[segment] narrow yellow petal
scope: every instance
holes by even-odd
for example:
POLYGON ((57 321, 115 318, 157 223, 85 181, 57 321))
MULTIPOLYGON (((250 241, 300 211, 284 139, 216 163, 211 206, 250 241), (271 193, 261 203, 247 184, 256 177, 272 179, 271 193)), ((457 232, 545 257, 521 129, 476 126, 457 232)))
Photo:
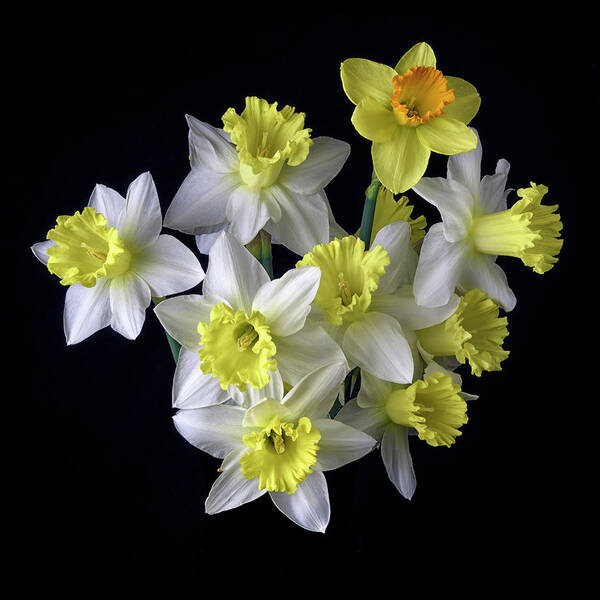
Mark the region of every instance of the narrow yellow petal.
POLYGON ((371 97, 384 106, 388 106, 393 92, 393 85, 392 80, 396 73, 392 67, 366 59, 352 58, 344 61, 341 66, 341 76, 343 88, 348 97, 354 104, 358 104, 364 97, 371 97))
POLYGON ((410 68, 414 66, 423 66, 436 68, 436 58, 433 49, 425 42, 420 42, 407 51, 398 62, 395 68, 398 74, 402 75, 410 68))
POLYGON ((426 170, 430 154, 430 150, 421 143, 416 133, 419 128, 404 127, 400 126, 395 129, 393 138, 389 141, 384 143, 373 143, 372 150, 372 156, 375 173, 383 185, 394 193, 401 193, 413 187, 421 178, 426 170))
POLYGON ((444 108, 444 113, 451 118, 461 121, 467 125, 478 112, 481 102, 479 94, 474 86, 468 82, 458 77, 446 76, 448 87, 454 90, 455 100, 444 108))
POLYGON ((433 119, 419 126, 416 130, 419 141, 430 150, 445 155, 452 155, 473 150, 477 144, 477 138, 474 132, 462 122, 442 114, 439 118, 433 119))
POLYGON ((352 116, 352 122, 357 131, 364 137, 372 141, 381 142, 387 142, 392 138, 395 130, 398 126, 392 110, 385 107, 372 97, 364 97, 356 107, 352 116))

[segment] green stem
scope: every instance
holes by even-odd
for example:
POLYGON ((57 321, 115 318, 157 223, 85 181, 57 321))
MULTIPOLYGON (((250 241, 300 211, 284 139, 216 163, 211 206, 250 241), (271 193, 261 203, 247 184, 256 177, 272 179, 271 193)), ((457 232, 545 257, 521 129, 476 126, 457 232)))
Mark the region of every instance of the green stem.
POLYGON ((263 230, 260 230, 256 236, 246 246, 253 256, 259 260, 269 275, 272 280, 273 277, 272 253, 271 238, 270 234, 263 230))
MULTIPOLYGON (((171 337, 169 333, 165 330, 166 337, 174 360, 177 365, 181 346, 175 339, 171 337)), ((154 298, 152 299, 155 305, 157 305, 165 299, 164 297, 162 298, 154 298)))
POLYGON ((377 195, 380 188, 381 184, 374 174, 371 183, 367 189, 363 211, 359 235, 360 239, 365 243, 365 250, 368 250, 370 245, 377 195))

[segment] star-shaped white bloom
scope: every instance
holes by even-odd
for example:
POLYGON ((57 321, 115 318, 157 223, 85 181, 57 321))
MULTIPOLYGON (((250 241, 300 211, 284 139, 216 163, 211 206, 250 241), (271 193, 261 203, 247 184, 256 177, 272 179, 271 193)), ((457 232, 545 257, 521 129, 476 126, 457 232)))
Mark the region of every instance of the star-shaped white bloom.
POLYGON ((516 297, 508 285, 505 273, 496 263, 497 256, 510 256, 520 259, 537 273, 547 272, 558 260, 557 255, 563 245, 559 237, 562 226, 556 205, 544 205, 540 202, 548 190, 546 186, 531 182, 531 187, 516 190, 520 199, 507 209, 507 197, 511 190, 505 188, 510 164, 502 158, 498 161, 494 175, 480 178, 482 148, 479 139, 475 150, 448 158, 448 178, 424 178, 412 189, 440 210, 443 221, 432 226, 424 239, 420 254, 414 285, 417 302, 425 306, 439 306, 446 303, 455 290, 466 291, 473 289, 480 289, 509 312, 516 305, 516 297))
POLYGON ((320 280, 320 269, 313 267, 291 270, 273 281, 260 263, 231 233, 221 232, 212 247, 202 295, 184 295, 168 299, 156 306, 155 312, 168 333, 182 345, 173 385, 173 404, 179 408, 196 408, 224 402, 231 396, 241 402, 239 392, 250 388, 259 389, 269 384, 270 379, 278 373, 288 385, 293 385, 307 373, 334 360, 345 361, 343 352, 321 327, 306 320, 320 280))
POLYGON ((161 234, 162 216, 156 188, 150 173, 144 173, 131 182, 125 199, 116 191, 103 185, 96 185, 86 208, 72 216, 58 217, 56 227, 48 233, 48 241, 36 243, 32 247, 33 254, 54 273, 61 277, 61 283, 68 286, 64 311, 64 328, 67 344, 76 344, 107 325, 128 339, 134 339, 139 335, 145 319, 145 311, 153 297, 158 298, 188 290, 201 282, 205 273, 193 252, 173 236, 161 234))
POLYGON ((307 129, 302 129, 304 116, 289 107, 276 111, 276 105, 257 98, 247 98, 246 110, 239 117, 231 108, 223 118, 230 133, 188 116, 191 170, 176 194, 165 216, 165 226, 198 236, 198 249, 206 254, 215 238, 214 233, 226 229, 246 245, 263 227, 278 242, 298 254, 303 254, 319 243, 330 240, 330 227, 336 234, 341 230, 335 221, 324 188, 340 170, 349 155, 350 148, 347 143, 327 137, 309 138, 307 129))
POLYGON ((223 460, 218 477, 212 487, 206 501, 206 513, 213 514, 238 507, 268 493, 279 510, 295 523, 310 531, 325 532, 330 516, 329 496, 324 471, 335 469, 360 458, 372 450, 375 444, 373 437, 327 417, 347 371, 345 363, 333 363, 318 368, 304 377, 284 396, 280 378, 272 378, 273 383, 258 392, 257 403, 247 410, 228 404, 178 411, 174 418, 175 425, 180 434, 195 447, 223 460))
POLYGON ((507 206, 507 197, 511 190, 505 188, 510 165, 505 159, 499 159, 494 175, 480 176, 482 148, 478 135, 477 147, 472 151, 448 157, 448 178, 422 178, 413 190, 439 209, 443 222, 431 226, 423 242, 414 284, 417 303, 427 306, 445 304, 457 288, 465 290, 476 288, 483 290, 507 310, 514 308, 516 301, 515 295, 508 285, 505 273, 496 263, 497 256, 480 253, 474 247, 469 234, 472 221, 475 216, 503 211, 507 206))

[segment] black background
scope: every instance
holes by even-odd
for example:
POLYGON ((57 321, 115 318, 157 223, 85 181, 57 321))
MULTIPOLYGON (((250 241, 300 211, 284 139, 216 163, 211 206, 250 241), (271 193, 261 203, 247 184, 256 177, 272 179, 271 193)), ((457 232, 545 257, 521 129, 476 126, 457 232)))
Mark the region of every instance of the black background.
MULTIPOLYGON (((97 577, 121 574, 180 572, 201 582, 216 564, 237 565, 241 573, 257 560, 260 574, 357 573, 354 569, 391 579, 423 570, 433 578, 451 569, 452 581, 482 573, 586 573, 592 563, 580 540, 593 536, 592 496, 585 486, 597 473, 590 460, 596 432, 589 405, 598 400, 583 340, 592 333, 593 293, 577 271, 581 261, 593 262, 577 248, 597 217, 598 198, 584 148, 597 120, 597 66, 594 41, 583 14, 531 18, 511 10, 461 18, 424 10, 355 12, 346 7, 335 15, 294 6, 290 12, 245 13, 242 9, 126 18, 41 17, 7 20, 7 96, 13 106, 4 114, 9 133, 6 207, 10 212, 3 234, 5 263, 17 268, 4 290, 7 347, 4 435, 8 476, 10 571, 36 578, 74 573, 97 577), (339 223, 351 232, 359 226, 363 192, 371 179, 370 143, 357 134, 349 121, 353 108, 340 86, 339 65, 347 57, 362 57, 394 66, 404 51, 423 39, 433 45, 441 71, 473 82, 482 96, 482 107, 472 123, 480 133, 484 150, 482 174, 491 173, 501 156, 511 163, 509 187, 525 187, 532 181, 548 185, 547 203, 559 203, 566 240, 557 266, 541 277, 516 260, 500 259, 519 301, 509 317, 508 357, 502 371, 477 379, 464 372, 464 389, 482 396, 469 406, 470 419, 453 449, 411 446, 418 484, 412 502, 402 499, 389 482, 378 453, 327 475, 333 514, 326 535, 305 532, 279 513, 266 496, 239 509, 213 516, 204 514, 204 502, 220 462, 192 447, 173 430, 170 391, 174 364, 161 328, 150 310, 140 337, 130 342, 107 328, 75 346, 66 347, 61 323, 65 291, 33 256, 28 247, 44 238, 58 216, 84 208, 95 183, 109 185, 124 195, 129 183, 145 170, 153 173, 164 213, 189 168, 185 113, 217 126, 228 106, 242 111, 245 95, 256 95, 305 112, 314 137, 324 135, 348 141, 353 149, 346 165, 327 191, 339 223)), ((275 274, 292 265, 297 257, 275 248, 275 274)), ((431 225, 440 218, 411 191, 407 193, 431 225)), ((446 159, 433 154, 427 175, 444 175, 446 159)), ((194 249, 192 237, 174 234, 194 249)))

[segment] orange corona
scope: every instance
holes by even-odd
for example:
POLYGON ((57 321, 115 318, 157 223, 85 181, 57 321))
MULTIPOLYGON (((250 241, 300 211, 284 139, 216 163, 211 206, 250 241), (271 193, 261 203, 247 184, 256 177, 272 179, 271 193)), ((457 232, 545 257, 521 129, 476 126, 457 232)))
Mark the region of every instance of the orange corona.
POLYGON ((394 92, 390 99, 396 117, 400 124, 414 127, 422 124, 442 114, 444 107, 455 100, 454 89, 447 89, 447 80, 440 71, 432 67, 414 66, 407 70, 404 75, 397 75, 393 77, 394 92))

